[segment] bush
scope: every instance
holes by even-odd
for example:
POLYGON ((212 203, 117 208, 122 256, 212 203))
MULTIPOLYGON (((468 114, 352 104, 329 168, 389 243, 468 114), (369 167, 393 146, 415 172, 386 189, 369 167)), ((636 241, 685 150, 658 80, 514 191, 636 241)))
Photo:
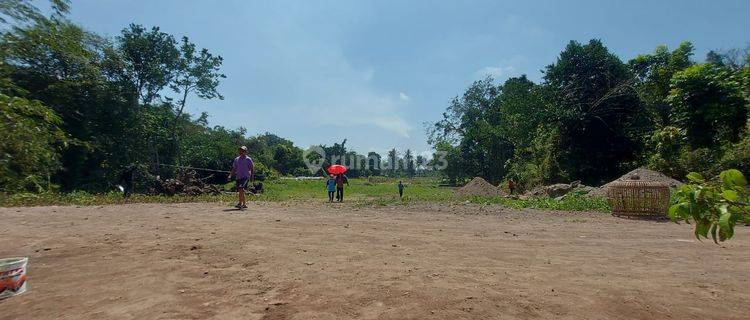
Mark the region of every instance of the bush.
MULTIPOLYGON (((720 168, 735 168, 743 172, 750 172, 750 132, 745 134, 742 140, 735 144, 729 146, 727 151, 724 154, 719 162, 720 168)), ((750 123, 748 125, 750 128, 750 123)))
POLYGON ((680 177, 685 175, 684 165, 680 161, 680 153, 684 146, 686 140, 684 130, 671 126, 666 126, 654 132, 649 141, 649 146, 653 149, 653 153, 648 160, 648 168, 661 172, 673 177, 680 177))
POLYGON ((59 158, 61 149, 67 142, 66 136, 60 128, 61 119, 53 110, 43 105, 38 101, 32 101, 22 98, 0 94, 0 131, 3 137, 0 141, 0 192, 16 192, 21 191, 40 192, 50 188, 50 176, 60 168, 59 158))

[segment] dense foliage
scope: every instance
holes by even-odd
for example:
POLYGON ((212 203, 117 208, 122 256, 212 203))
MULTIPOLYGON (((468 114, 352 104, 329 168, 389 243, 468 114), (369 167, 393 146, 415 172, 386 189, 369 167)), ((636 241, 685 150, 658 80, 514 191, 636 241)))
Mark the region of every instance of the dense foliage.
POLYGON ((612 53, 597 39, 585 44, 570 42, 554 63, 544 69, 543 83, 536 84, 524 76, 511 78, 498 85, 490 78, 474 82, 461 96, 452 100, 442 119, 429 128, 430 141, 437 151, 447 155, 449 166, 441 173, 454 184, 477 175, 495 183, 513 178, 522 189, 546 183, 580 180, 586 184, 599 185, 639 166, 647 166, 680 179, 693 170, 711 176, 731 167, 747 171, 750 166, 750 138, 748 123, 750 68, 750 51, 732 50, 722 54, 711 51, 703 64, 691 60, 693 45, 685 42, 672 52, 662 45, 651 54, 641 55, 625 63, 612 53))
MULTIPOLYGON (((429 168, 438 167, 446 179, 455 184, 479 175, 496 184, 512 177, 521 189, 545 183, 579 180, 594 185, 608 181, 637 166, 648 166, 678 178, 693 170, 710 177, 730 167, 750 173, 750 124, 747 120, 750 95, 750 54, 746 51, 711 52, 702 64, 692 60, 693 46, 686 42, 671 52, 665 45, 625 63, 597 40, 569 43, 554 63, 544 68, 543 82, 536 83, 523 76, 511 78, 498 85, 491 77, 476 82, 450 103, 441 120, 431 126, 429 141, 437 153, 431 160, 407 150, 363 154, 347 149, 346 142, 318 145, 304 151, 285 138, 269 133, 248 137, 245 128, 209 127, 207 114, 191 115, 184 112, 194 99, 223 99, 218 86, 223 78, 221 56, 196 46, 186 37, 177 38, 154 27, 127 25, 117 37, 103 38, 67 20, 68 0, 51 0, 52 15, 47 17, 29 0, 0 0, 0 117, 0 132, 6 139, 0 143, 0 192, 37 191, 48 189, 100 191, 110 189, 126 166, 139 163, 144 178, 173 176, 181 165, 227 171, 238 145, 247 145, 262 176, 323 174, 309 171, 305 160, 320 160, 323 167, 336 162, 350 166, 350 177, 381 175, 395 177, 431 174, 429 168)), ((212 182, 223 182, 223 175, 212 176, 210 171, 202 174, 212 182)))
MULTIPOLYGON (((388 151, 386 158, 376 152, 372 151, 365 155, 356 152, 346 148, 346 139, 339 143, 335 143, 331 146, 325 145, 314 146, 307 150, 303 157, 307 157, 307 161, 311 163, 319 163, 321 168, 325 168, 333 164, 342 164, 348 166, 347 176, 352 177, 376 176, 380 175, 390 177, 413 177, 417 175, 430 175, 434 172, 426 170, 428 163, 425 157, 421 155, 414 155, 410 149, 405 150, 403 153, 394 148, 388 151)), ((302 173, 307 175, 311 174, 314 175, 323 174, 323 170, 318 169, 314 172, 307 171, 302 173)))
MULTIPOLYGON (((63 190, 83 189, 93 191, 107 190, 116 183, 123 168, 136 162, 145 170, 140 177, 168 177, 176 173, 178 166, 183 165, 219 170, 228 170, 238 145, 247 145, 256 159, 258 174, 289 174, 303 169, 302 150, 289 141, 271 134, 247 137, 245 129, 231 130, 221 127, 209 127, 206 113, 194 117, 183 112, 192 99, 223 99, 217 88, 224 75, 220 71, 223 59, 205 49, 199 49, 185 36, 180 41, 156 27, 148 28, 138 25, 127 26, 118 37, 107 39, 87 31, 65 19, 69 2, 62 0, 52 1, 54 12, 52 17, 44 17, 31 1, 17 0, 2 0, 0 4, 0 15, 5 26, 0 37, 0 131, 5 138, 0 144, 0 192, 37 191, 59 187, 63 190)), ((222 183, 225 175, 218 175, 213 181, 222 183)))
POLYGON ((19 190, 23 189, 39 191, 49 188, 51 176, 60 168, 59 150, 64 147, 68 139, 60 127, 61 121, 58 115, 38 101, 30 101, 26 99, 17 97, 10 97, 4 94, 0 94, 0 132, 14 132, 0 140, 0 185, 5 190, 19 190))
POLYGON ((676 203, 669 208, 669 217, 675 221, 679 219, 689 223, 695 222, 695 235, 697 239, 710 237, 717 243, 731 238, 734 234, 734 227, 739 220, 750 224, 750 193, 747 187, 747 180, 741 172, 735 169, 722 171, 717 180, 707 181, 699 173, 689 173, 688 178, 690 183, 682 186, 676 195, 676 203))

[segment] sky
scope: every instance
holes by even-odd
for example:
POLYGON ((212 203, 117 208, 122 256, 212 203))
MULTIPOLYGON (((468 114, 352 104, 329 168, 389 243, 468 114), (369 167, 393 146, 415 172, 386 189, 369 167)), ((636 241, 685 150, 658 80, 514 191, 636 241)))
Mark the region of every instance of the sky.
POLYGON ((674 49, 681 41, 692 41, 696 49, 696 60, 702 60, 709 50, 725 50, 750 45, 750 1, 643 1, 639 0, 619 1, 419 1, 401 0, 360 1, 130 0, 73 0, 70 19, 87 29, 113 38, 130 23, 156 26, 178 38, 188 36, 193 43, 225 58, 222 70, 227 76, 218 88, 226 99, 205 101, 192 96, 187 109, 192 114, 209 113, 209 124, 232 128, 245 127, 250 135, 270 132, 289 139, 302 148, 317 144, 331 144, 347 139, 347 146, 361 152, 411 149, 417 154, 428 154, 431 149, 426 141, 425 124, 438 120, 452 98, 460 94, 474 81, 491 75, 499 81, 525 74, 534 81, 541 81, 541 69, 555 61, 560 52, 570 40, 585 42, 593 38, 601 39, 609 49, 624 60, 652 51, 662 43, 674 49))

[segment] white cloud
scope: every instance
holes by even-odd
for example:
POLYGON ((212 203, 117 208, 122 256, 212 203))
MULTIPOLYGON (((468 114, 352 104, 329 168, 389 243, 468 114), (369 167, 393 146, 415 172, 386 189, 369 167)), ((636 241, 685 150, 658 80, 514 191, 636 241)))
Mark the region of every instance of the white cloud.
POLYGON ((400 92, 399 95, 400 100, 408 102, 411 98, 405 93, 404 92, 400 92))
POLYGON ((512 66, 505 67, 497 66, 487 66, 475 72, 475 76, 483 78, 483 77, 490 76, 496 79, 502 76, 504 76, 515 70, 512 66))
POLYGON ((292 112, 303 116, 309 123, 327 127, 332 126, 339 127, 338 131, 346 136, 356 136, 355 132, 367 132, 366 136, 376 139, 378 135, 394 134, 403 138, 409 138, 411 127, 405 119, 398 113, 397 102, 391 99, 380 96, 365 88, 356 87, 342 92, 331 93, 330 104, 312 107, 303 105, 298 107, 299 112, 292 112), (320 117, 321 114, 333 116, 320 117))
POLYGON ((349 58, 339 43, 338 30, 343 29, 337 24, 314 24, 325 32, 311 32, 309 20, 319 21, 305 10, 291 12, 262 30, 261 37, 272 45, 264 47, 268 52, 263 63, 258 66, 264 74, 274 75, 264 80, 264 84, 273 81, 275 85, 288 88, 272 106, 263 108, 262 115, 275 133, 281 125, 291 127, 298 132, 306 132, 299 139, 304 141, 310 139, 312 144, 326 142, 316 135, 343 136, 353 141, 365 141, 381 134, 388 136, 385 140, 391 140, 395 137, 408 138, 411 127, 404 118, 399 107, 399 99, 408 98, 405 93, 397 99, 392 93, 381 89, 373 81, 377 71, 370 65, 355 65, 349 58))

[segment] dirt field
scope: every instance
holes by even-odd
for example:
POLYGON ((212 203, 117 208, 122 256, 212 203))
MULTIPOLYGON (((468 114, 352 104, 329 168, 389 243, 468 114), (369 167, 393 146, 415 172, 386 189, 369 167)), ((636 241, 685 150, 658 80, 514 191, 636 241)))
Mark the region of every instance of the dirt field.
POLYGON ((30 256, 29 292, 0 302, 0 319, 519 319, 749 319, 750 228, 740 227, 734 239, 722 246, 694 241, 690 227, 666 222, 622 220, 602 214, 524 211, 470 205, 369 208, 342 206, 271 204, 257 203, 244 212, 233 211, 221 204, 133 205, 77 208, 73 207, 0 208, 0 257, 30 256))

